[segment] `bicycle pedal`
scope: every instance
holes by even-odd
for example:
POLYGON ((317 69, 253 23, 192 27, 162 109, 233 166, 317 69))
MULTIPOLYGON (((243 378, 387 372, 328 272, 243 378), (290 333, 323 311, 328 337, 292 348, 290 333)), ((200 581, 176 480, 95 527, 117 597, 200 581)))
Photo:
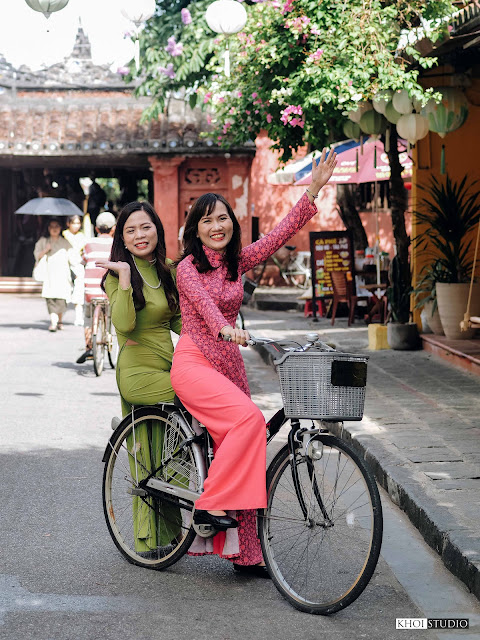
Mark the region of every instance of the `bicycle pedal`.
POLYGON ((218 532, 212 525, 206 524, 198 524, 192 523, 194 530, 200 537, 205 538, 209 538, 214 536, 218 532))

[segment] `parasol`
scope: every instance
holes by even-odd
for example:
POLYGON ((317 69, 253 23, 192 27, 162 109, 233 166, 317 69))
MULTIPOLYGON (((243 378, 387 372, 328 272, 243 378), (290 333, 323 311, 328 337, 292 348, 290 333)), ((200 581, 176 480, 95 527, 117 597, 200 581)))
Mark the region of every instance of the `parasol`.
POLYGON ((71 216, 76 215, 83 217, 83 212, 79 207, 69 200, 64 198, 45 197, 43 198, 35 198, 27 202, 14 212, 20 214, 46 216, 56 217, 59 216, 71 216))

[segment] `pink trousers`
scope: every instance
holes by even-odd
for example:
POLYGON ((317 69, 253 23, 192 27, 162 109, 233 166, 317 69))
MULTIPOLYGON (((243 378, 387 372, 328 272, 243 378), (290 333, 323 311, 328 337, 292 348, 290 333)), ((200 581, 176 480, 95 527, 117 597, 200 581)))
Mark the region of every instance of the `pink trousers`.
POLYGON ((210 510, 246 510, 266 507, 266 425, 263 415, 248 396, 222 374, 215 370, 188 336, 183 334, 175 350, 171 372, 171 382, 176 393, 190 413, 196 417, 208 430, 215 444, 215 456, 206 480, 203 493, 196 503, 197 509, 210 510))

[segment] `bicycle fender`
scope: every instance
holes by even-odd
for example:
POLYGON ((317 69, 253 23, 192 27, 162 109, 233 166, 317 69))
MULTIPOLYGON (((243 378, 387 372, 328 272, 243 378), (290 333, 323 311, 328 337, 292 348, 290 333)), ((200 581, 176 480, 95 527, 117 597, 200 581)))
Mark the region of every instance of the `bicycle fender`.
POLYGON ((172 403, 166 403, 162 404, 136 407, 124 417, 110 437, 107 444, 102 458, 102 462, 106 462, 107 457, 112 449, 114 444, 117 439, 118 435, 132 419, 132 412, 134 419, 140 419, 153 411, 162 413, 164 417, 172 413, 176 413, 179 419, 183 422, 185 427, 191 432, 192 436, 196 436, 190 425, 185 419, 180 410, 172 403))

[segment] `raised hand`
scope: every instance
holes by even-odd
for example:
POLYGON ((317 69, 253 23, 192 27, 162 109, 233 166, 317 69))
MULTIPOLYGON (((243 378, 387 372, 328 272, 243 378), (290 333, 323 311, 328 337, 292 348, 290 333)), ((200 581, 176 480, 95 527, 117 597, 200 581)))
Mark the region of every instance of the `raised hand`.
POLYGON ((122 289, 128 289, 131 284, 131 274, 130 265, 126 262, 115 262, 108 260, 102 260, 102 259, 95 262, 96 266, 113 271, 118 274, 119 278, 119 284, 122 289))
POLYGON ((326 184, 332 175, 337 163, 337 154, 332 150, 329 151, 327 159, 326 157, 327 151, 324 147, 318 165, 314 157, 312 161, 312 182, 308 190, 316 195, 321 188, 326 184))
POLYGON ((113 271, 119 274, 123 271, 128 271, 130 274, 130 265, 126 262, 114 262, 104 259, 95 261, 96 266, 113 271))

